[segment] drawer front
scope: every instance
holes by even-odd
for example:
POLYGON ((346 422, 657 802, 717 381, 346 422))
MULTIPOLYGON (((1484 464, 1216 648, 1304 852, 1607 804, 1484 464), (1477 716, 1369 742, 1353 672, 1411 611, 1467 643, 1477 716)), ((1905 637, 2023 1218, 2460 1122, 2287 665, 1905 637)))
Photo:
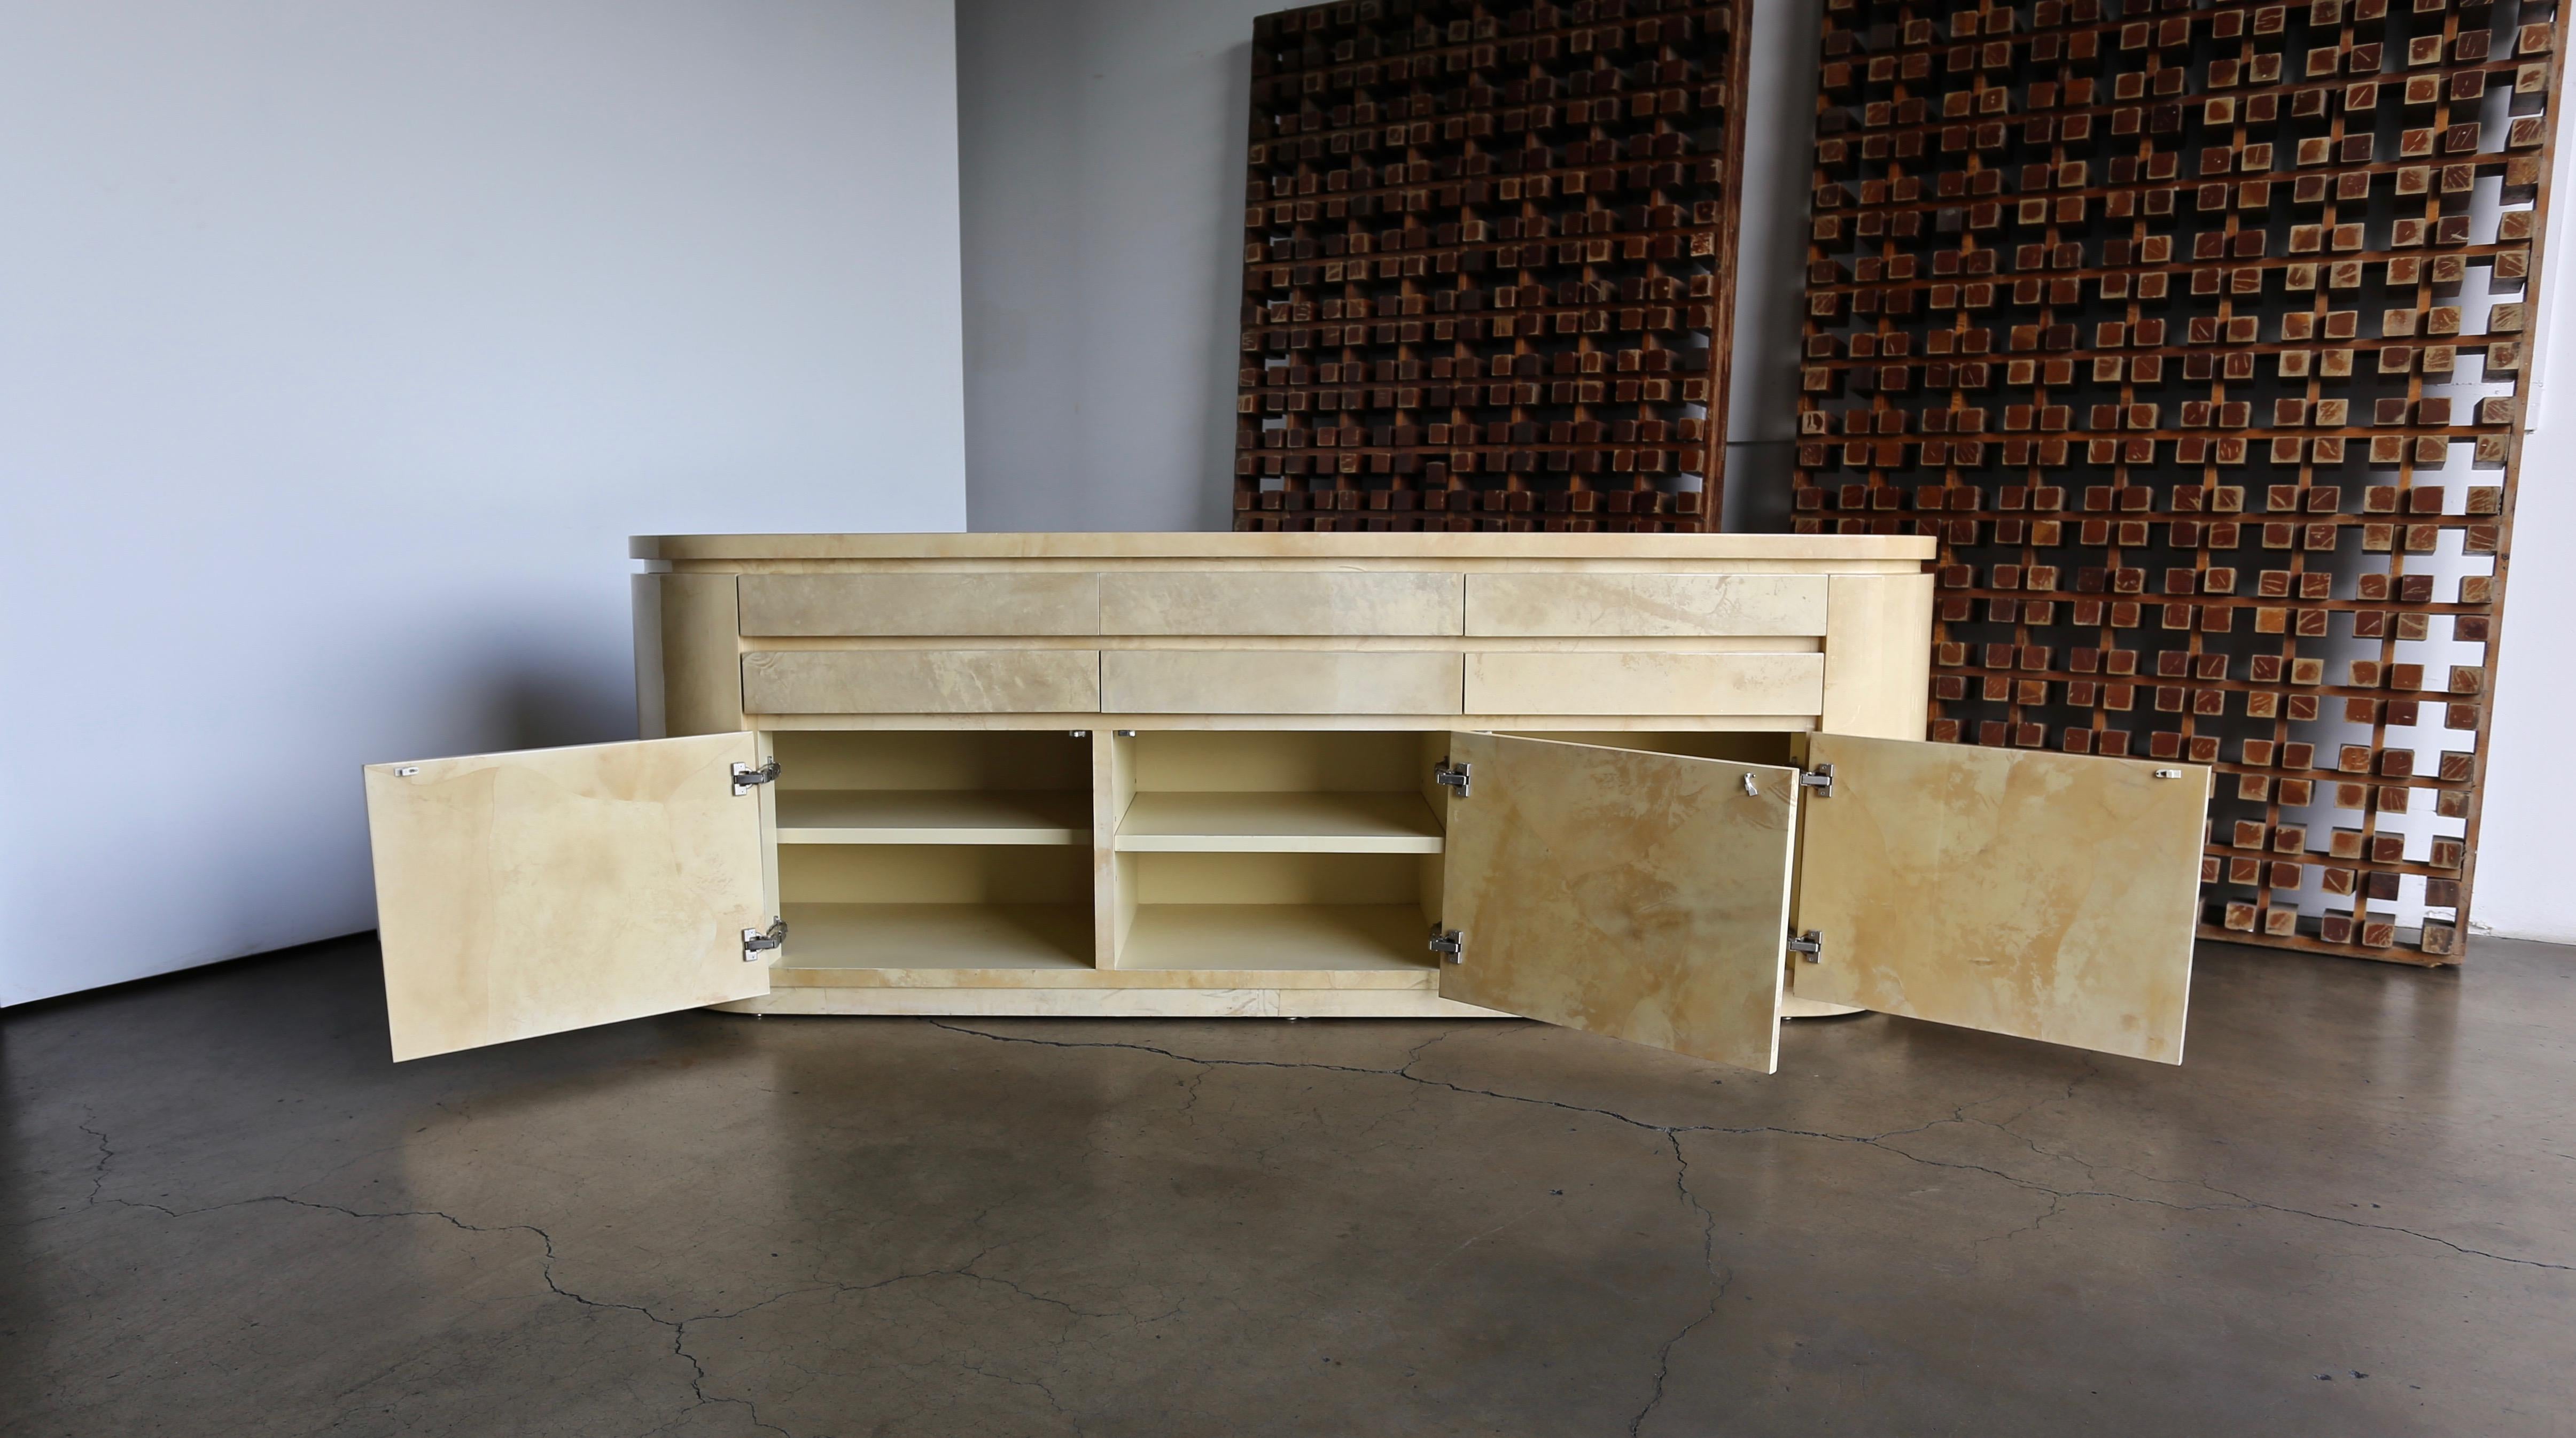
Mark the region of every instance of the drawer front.
POLYGON ((739 580, 741 633, 756 637, 1049 636, 1098 634, 1099 576, 1087 573, 875 574, 744 575, 739 580))
POLYGON ((1462 658, 1456 653, 1113 650, 1103 654, 1102 707, 1112 713, 1302 714, 1456 714, 1461 712, 1462 658))
POLYGON ((1099 712, 1101 692, 1099 652, 1095 650, 756 651, 743 656, 744 710, 753 714, 886 714, 1099 712))
POLYGON ((1100 578, 1101 633, 1119 635, 1456 636, 1462 632, 1462 575, 1434 573, 1319 573, 1238 571, 1198 573, 1113 573, 1100 578))
POLYGON ((1823 696, 1822 654, 1587 652, 1580 653, 1482 652, 1467 655, 1466 700, 1469 713, 1498 715, 1811 716, 1820 713, 1823 696))
POLYGON ((1725 636, 1822 636, 1826 631, 1829 585, 1826 576, 1776 575, 1612 574, 1546 573, 1469 575, 1466 590, 1466 634, 1480 636, 1656 637, 1725 636))

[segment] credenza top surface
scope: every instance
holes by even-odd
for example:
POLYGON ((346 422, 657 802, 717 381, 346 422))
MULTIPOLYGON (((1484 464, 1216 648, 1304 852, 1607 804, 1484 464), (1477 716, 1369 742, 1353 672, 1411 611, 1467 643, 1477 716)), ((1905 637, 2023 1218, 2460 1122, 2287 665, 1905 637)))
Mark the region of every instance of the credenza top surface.
POLYGON ((844 533, 633 536, 630 556, 645 561, 941 560, 1077 560, 1178 559, 1235 560, 1615 560, 1776 562, 1929 561, 1937 550, 1931 537, 1777 534, 1351 533, 1109 532, 944 533, 844 533))

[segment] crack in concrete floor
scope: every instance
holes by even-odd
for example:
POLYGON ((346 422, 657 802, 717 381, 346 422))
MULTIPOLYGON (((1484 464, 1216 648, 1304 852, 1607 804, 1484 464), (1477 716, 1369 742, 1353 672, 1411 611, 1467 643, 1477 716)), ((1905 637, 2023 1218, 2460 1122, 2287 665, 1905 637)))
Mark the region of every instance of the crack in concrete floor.
POLYGON ((1885 1141, 1951 1123, 1982 1123, 2030 1145, 2035 1152, 2092 1168, 2081 1159, 2049 1153, 2004 1124, 1966 1118, 1964 1104, 1949 1119, 1875 1135, 1850 1134, 1768 1125, 1662 1125, 1613 1111, 1533 1096, 1467 1087, 1410 1073, 1420 1054, 1399 1069, 1386 1069, 1292 1061, 1207 1058, 1142 1044, 1122 1042, 1048 1040, 989 1032, 950 1020, 924 1020, 933 1027, 999 1041, 1051 1047, 1125 1049, 1204 1066, 1303 1069, 1394 1078, 1463 1094, 1544 1106, 1603 1117, 1668 1137, 1684 1134, 1750 1135, 1769 1134, 1871 1146, 1932 1167, 1979 1173, 2057 1200, 2095 1198, 2195 1212, 2231 1210, 2264 1211, 2407 1236, 2442 1246, 2458 1254, 2550 1271, 2576 1271, 2575 1264, 2497 1254, 2399 1225, 2374 1224, 2262 1201, 2203 1182, 2136 1175, 2156 1184, 2205 1187, 2234 1201, 2228 1204, 2186 1205, 2105 1190, 2061 1190, 1985 1165, 1960 1163, 1920 1156, 1885 1141))
MULTIPOLYGON (((1066 1082, 1096 1072, 1071 1051, 1121 1051, 1188 1067, 1168 1114, 1187 1128, 1230 1125, 1245 1104, 1263 1100, 1323 1133, 1345 1118, 1369 1145, 1420 1143, 1418 1124, 1450 1125, 1419 1110, 1426 1093, 1558 1112, 1647 1134, 1670 1166, 1669 1204, 1680 1210, 1697 1249, 1699 1295, 1643 1356, 1623 1426, 1634 1438, 1667 1416, 1678 1354, 1719 1317, 1740 1270, 1723 1259, 1720 1215, 1694 1187, 1694 1152, 1703 1146, 1757 1138, 1871 1149, 1931 1170, 1974 1176, 2044 1200, 2044 1206, 1972 1241, 1969 1261, 1982 1269, 1991 1246, 2015 1243, 2069 1219, 2074 1205, 2090 1198, 2184 1214, 2261 1213, 2433 1245, 2448 1254, 2547 1275, 2572 1271, 2565 1261, 2484 1247, 2405 1224, 2353 1218, 2251 1195, 2204 1178, 2169 1178, 2123 1162, 2088 1157, 2064 1141, 2044 1142, 2022 1127, 2046 1111, 2061 1111, 2103 1073, 2094 1061, 2038 1098, 2017 1080, 1909 1126, 1874 1129, 1783 1123, 1664 1122, 1615 1106, 1484 1086, 1416 1071, 1462 1034, 1494 1035, 1491 1025, 1442 1026, 1410 1045, 1394 1065, 1199 1053, 1143 1042, 1000 1031, 989 1021, 931 1020, 894 1021, 978 1043, 1067 1052, 1066 1082), (1292 1111, 1257 1086, 1211 1098, 1210 1078, 1228 1072, 1307 1072, 1406 1084, 1413 1096, 1381 1110, 1323 1094, 1292 1111), (2005 1160, 1981 1162, 1920 1151, 1936 1136, 1995 1134, 2041 1164, 2063 1164, 2081 1172, 2081 1184, 2043 1181, 2005 1160), (2100 1184, 2103 1174, 2122 1175, 2152 1187, 2201 1189, 2218 1201, 2188 1203, 2100 1184), (2019 1105, 1999 1118, 1984 1115, 2008 1102, 2019 1105)), ((693 1336, 792 1300, 828 1295, 833 1300, 943 1280, 962 1282, 1063 1314, 1065 1323, 1121 1322, 1132 1331, 1165 1323, 1187 1310, 1185 1298, 1148 1315, 1055 1294, 978 1267, 1019 1245, 1011 1237, 985 1243, 962 1261, 916 1266, 859 1283, 815 1275, 813 1282, 757 1288, 757 1301, 697 1311, 596 1297, 595 1283, 570 1286, 557 1275, 565 1256, 546 1222, 470 1222, 456 1206, 373 1209, 303 1195, 401 1144, 375 1145, 329 1166, 311 1184, 190 1207, 112 1194, 121 1152, 95 1109, 84 1109, 70 1125, 92 1145, 84 1186, 62 1210, 14 1225, 24 1229, 100 1208, 138 1210, 176 1221, 267 1204, 370 1223, 425 1219, 474 1236, 531 1235, 546 1294, 601 1314, 632 1315, 668 1335, 666 1353, 687 1365, 686 1387, 697 1408, 733 1409, 756 1430, 791 1436, 828 1431, 763 1411, 761 1391, 741 1375, 718 1383, 693 1336)), ((1047 1369, 1017 1372, 971 1353, 944 1361, 983 1380, 1030 1392, 1077 1434, 1093 1431, 1098 1399, 1065 1394, 1047 1369)), ((477 1122, 474 1102, 441 1098, 431 1106, 457 1125, 477 1122)), ((1458 1246, 1492 1245, 1523 1219, 1507 1217, 1458 1246)), ((1263 1168, 1284 1136, 1248 1150, 1263 1168)), ((817 1377, 827 1374, 776 1354, 769 1360, 817 1377)), ((995 1210, 987 1204, 963 1226, 977 1232, 995 1210)), ((1085 1152, 1117 1151, 1093 1134, 1085 1152)), ((1075 1330, 1066 1326, 1053 1340, 1059 1349, 1075 1330)), ((2539 1157, 2568 1157, 2534 1145, 2539 1157)))

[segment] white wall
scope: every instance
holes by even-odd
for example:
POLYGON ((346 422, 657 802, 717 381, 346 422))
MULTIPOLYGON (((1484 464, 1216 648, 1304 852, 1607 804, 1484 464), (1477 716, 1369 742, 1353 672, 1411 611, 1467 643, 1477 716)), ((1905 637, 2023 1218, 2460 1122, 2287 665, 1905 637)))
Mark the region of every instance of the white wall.
MULTIPOLYGON (((1251 22, 1284 0, 958 0, 970 519, 975 530, 1219 530, 1229 525, 1251 22)), ((1817 19, 1813 0, 1757 0, 1746 170, 1746 223, 1733 392, 1738 446, 1730 448, 1729 522, 1758 528, 1763 515, 1736 506, 1765 488, 1784 521, 1792 418, 1817 19)))
POLYGON ((0 613, 0 1003, 25 1000, 366 928, 373 923, 358 767, 361 762, 632 735, 625 536, 666 530, 959 529, 963 518, 953 15, 949 0, 741 3, 737 0, 88 0, 0 8, 0 613))
MULTIPOLYGON (((2539 430, 2527 435, 2519 477, 2512 558, 2498 653, 2490 757, 2476 861, 2474 927, 2504 935, 2576 943, 2576 882, 2571 882, 2571 816, 2576 816, 2576 749, 2570 749, 2570 717, 2576 715, 2576 486, 2576 302, 2560 301, 2538 335, 2549 380, 2539 430)), ((2570 160, 2562 129, 2555 240, 2543 258, 2549 286, 2576 285, 2576 200, 2565 186, 2570 160)))

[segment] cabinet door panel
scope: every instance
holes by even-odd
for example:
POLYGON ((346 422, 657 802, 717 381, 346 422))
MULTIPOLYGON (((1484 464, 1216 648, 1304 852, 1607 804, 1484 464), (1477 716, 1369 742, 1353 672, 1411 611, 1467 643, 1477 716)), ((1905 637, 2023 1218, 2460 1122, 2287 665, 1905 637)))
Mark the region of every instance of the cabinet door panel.
POLYGON ((1470 767, 1469 797, 1449 796, 1442 925, 1463 933, 1463 962, 1440 968, 1441 996, 1769 1073, 1775 1066, 1797 774, 1790 769, 1485 734, 1452 734, 1449 757, 1470 767))
POLYGON ((732 765, 755 761, 754 735, 735 733, 366 767, 365 778, 393 1056, 401 1060, 755 996, 769 991, 768 966, 745 961, 741 931, 766 928, 759 798, 733 793, 732 765))
POLYGON ((1810 763, 1835 766, 1833 794, 1807 804, 1795 927, 1823 934, 1823 958, 1793 965, 1797 995, 2133 1057, 2180 1063, 2191 961, 2202 829, 2211 772, 2204 767, 1820 734, 1809 739, 1810 763))

